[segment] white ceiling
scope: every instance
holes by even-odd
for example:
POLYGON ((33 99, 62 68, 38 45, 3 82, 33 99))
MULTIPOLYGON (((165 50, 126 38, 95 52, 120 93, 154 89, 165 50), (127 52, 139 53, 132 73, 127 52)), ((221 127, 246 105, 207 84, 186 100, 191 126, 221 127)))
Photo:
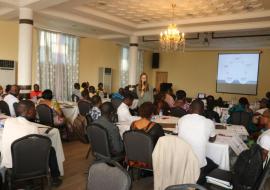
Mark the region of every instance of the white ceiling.
POLYGON ((140 37, 140 46, 147 48, 154 49, 158 47, 158 42, 144 42, 141 37, 158 39, 159 32, 165 29, 172 19, 171 3, 175 3, 176 5, 174 21, 180 30, 187 33, 187 37, 196 35, 200 32, 200 38, 196 40, 187 40, 187 48, 192 49, 249 49, 266 47, 270 47, 269 37, 235 38, 212 39, 211 34, 213 31, 216 35, 229 36, 236 32, 237 35, 248 34, 270 34, 270 0, 143 0, 45 0, 0 0, 0 19, 11 20, 18 20, 19 7, 28 7, 34 9, 34 25, 38 27, 68 33, 75 35, 86 37, 90 36, 106 40, 111 40, 120 43, 128 44, 129 37, 133 35, 140 37), (205 43, 206 33, 210 33, 206 37, 209 43, 205 43))

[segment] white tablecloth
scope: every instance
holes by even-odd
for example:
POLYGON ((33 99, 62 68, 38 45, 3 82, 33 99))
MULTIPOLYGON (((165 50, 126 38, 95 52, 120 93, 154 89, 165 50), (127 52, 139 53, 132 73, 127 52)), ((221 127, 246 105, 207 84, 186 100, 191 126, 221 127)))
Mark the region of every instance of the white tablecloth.
POLYGON ((155 116, 154 120, 153 121, 153 122, 161 124, 175 124, 175 126, 176 126, 180 118, 171 116, 155 116))
POLYGON ((247 137, 249 135, 248 132, 244 126, 240 125, 236 125, 224 124, 220 124, 226 126, 226 129, 216 129, 216 133, 222 135, 227 136, 231 136, 231 137, 236 135, 243 138, 247 137))
POLYGON ((219 168, 225 170, 229 171, 230 169, 229 149, 229 145, 227 144, 221 144, 216 142, 212 143, 209 142, 207 145, 206 152, 206 156, 212 160, 218 165, 219 165, 219 168))
MULTIPOLYGON (((43 135, 47 136, 51 139, 52 143, 52 145, 54 148, 56 152, 56 155, 59 169, 61 177, 62 176, 64 175, 63 161, 64 163, 65 159, 62 143, 60 135, 59 130, 54 128, 48 133, 50 134, 45 134, 45 132, 48 128, 49 127, 40 124, 34 123, 40 129, 38 129, 40 134, 43 135)), ((0 150, 1 152, 2 144, 2 138, 3 128, 0 128, 0 150)))
POLYGON ((64 172, 63 163, 65 160, 65 158, 62 143, 59 131, 58 129, 54 128, 47 134, 45 134, 45 131, 48 129, 43 127, 45 126, 43 125, 38 124, 34 123, 39 127, 39 133, 46 136, 50 138, 52 142, 52 146, 53 146, 56 152, 56 155, 59 169, 61 177, 62 176, 64 176, 64 172))
POLYGON ((65 103, 60 103, 60 108, 61 108, 64 115, 67 120, 72 124, 73 124, 74 120, 75 120, 79 113, 79 110, 77 104, 73 102, 63 102, 65 103))

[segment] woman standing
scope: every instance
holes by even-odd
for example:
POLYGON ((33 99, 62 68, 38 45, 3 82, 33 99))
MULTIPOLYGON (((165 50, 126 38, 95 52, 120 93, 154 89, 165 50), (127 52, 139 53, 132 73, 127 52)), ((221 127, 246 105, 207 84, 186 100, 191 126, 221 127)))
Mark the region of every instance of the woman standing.
POLYGON ((137 95, 139 100, 138 105, 139 106, 143 104, 145 102, 152 102, 153 104, 153 88, 149 85, 148 81, 148 77, 146 73, 142 73, 140 76, 140 80, 137 88, 137 95))

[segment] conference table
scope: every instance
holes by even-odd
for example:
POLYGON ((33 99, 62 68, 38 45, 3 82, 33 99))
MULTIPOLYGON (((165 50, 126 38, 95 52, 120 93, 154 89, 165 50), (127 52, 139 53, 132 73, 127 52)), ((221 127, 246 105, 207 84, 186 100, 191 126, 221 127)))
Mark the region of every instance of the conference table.
MULTIPOLYGON (((220 169, 230 171, 230 155, 239 155, 240 152, 246 148, 247 148, 241 139, 246 139, 248 132, 244 126, 237 125, 219 124, 223 126, 223 129, 216 129, 217 136, 216 141, 212 143, 210 142, 207 143, 206 156, 213 160, 217 164, 218 164, 220 169), (242 146, 237 146, 240 144, 242 146), (233 147, 233 152, 232 150, 233 147)), ((164 130, 166 135, 177 135, 177 125, 179 118, 170 116, 155 116, 152 121, 158 123, 162 126, 164 130)), ((121 137, 122 137, 124 132, 130 130, 130 126, 127 122, 117 123, 121 137)))
MULTIPOLYGON (((61 177, 62 176, 64 176, 64 170, 63 163, 65 160, 65 158, 62 143, 60 135, 59 130, 55 128, 52 128, 47 134, 46 132, 50 127, 36 123, 34 123, 32 124, 38 127, 39 134, 46 136, 50 138, 52 143, 52 147, 55 149, 58 165, 61 177)), ((0 118, 1 124, 5 125, 4 124, 5 120, 6 119, 10 116, 6 116, 2 114, 0 114, 0 118)), ((2 149, 2 139, 3 129, 5 128, 0 128, 0 153, 2 149)), ((0 170, 4 171, 3 170, 3 168, 0 168, 0 170)))

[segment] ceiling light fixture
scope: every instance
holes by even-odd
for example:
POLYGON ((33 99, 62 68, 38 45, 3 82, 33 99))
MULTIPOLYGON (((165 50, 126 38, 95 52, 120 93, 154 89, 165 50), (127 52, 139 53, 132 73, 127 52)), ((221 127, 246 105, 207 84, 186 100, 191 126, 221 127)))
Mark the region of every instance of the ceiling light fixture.
POLYGON ((172 4, 172 22, 165 31, 160 33, 160 46, 161 50, 166 51, 176 51, 182 49, 183 52, 185 48, 185 34, 183 33, 180 34, 179 30, 178 30, 177 26, 174 22, 174 13, 176 6, 176 4, 172 4))

